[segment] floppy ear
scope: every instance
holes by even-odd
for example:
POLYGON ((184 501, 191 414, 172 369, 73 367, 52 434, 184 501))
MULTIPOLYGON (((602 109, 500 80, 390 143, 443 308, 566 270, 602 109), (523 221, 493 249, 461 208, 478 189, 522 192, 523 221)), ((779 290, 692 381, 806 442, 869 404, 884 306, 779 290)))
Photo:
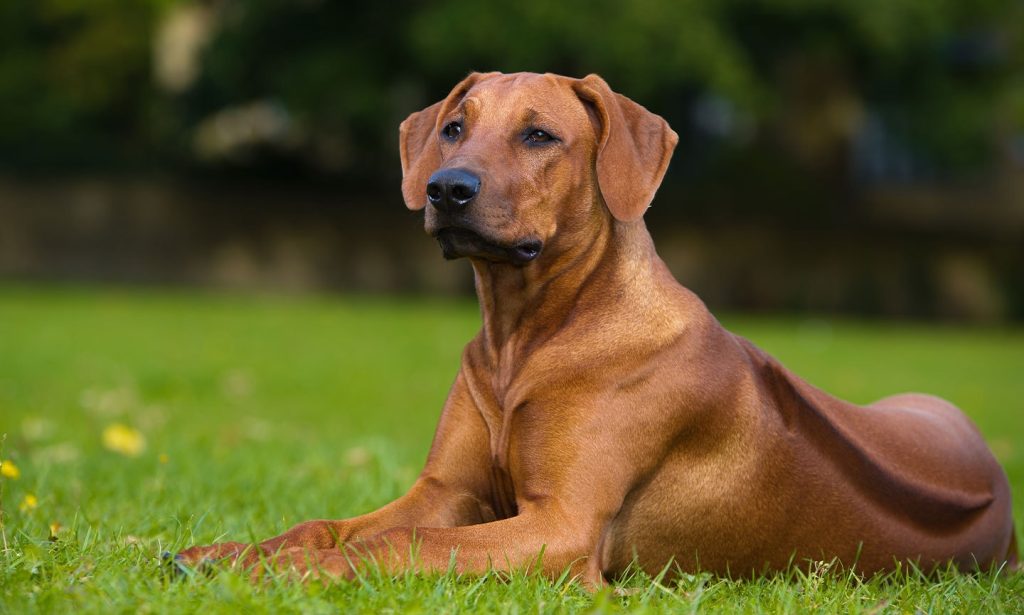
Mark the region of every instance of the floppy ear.
POLYGON ((596 114, 600 127, 597 143, 596 165, 597 177, 601 193, 612 215, 620 221, 631 221, 641 218, 649 206, 665 174, 673 151, 678 141, 678 136, 669 126, 665 120, 624 96, 613 92, 602 78, 594 73, 572 84, 576 93, 596 114))
POLYGON ((426 186, 429 176, 440 164, 439 146, 436 140, 436 125, 439 112, 445 101, 441 101, 412 114, 400 124, 400 142, 399 146, 403 177, 402 182, 402 192, 407 207, 411 210, 421 210, 426 204, 426 186))
POLYGON ((430 175, 437 170, 440 164, 440 151, 437 134, 439 128, 438 123, 465 95, 479 81, 496 73, 474 73, 469 75, 454 88, 445 99, 411 115, 400 124, 400 141, 399 146, 403 176, 402 185, 403 196, 407 207, 412 210, 422 209, 426 204, 426 188, 430 175))

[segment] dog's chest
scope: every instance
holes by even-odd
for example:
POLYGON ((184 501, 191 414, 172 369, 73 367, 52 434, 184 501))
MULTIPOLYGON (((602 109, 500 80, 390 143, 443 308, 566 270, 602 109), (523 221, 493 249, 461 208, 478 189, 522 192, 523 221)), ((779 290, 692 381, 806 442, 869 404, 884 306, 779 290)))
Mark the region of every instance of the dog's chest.
POLYGON ((507 469, 494 464, 491 468, 491 497, 493 509, 499 519, 510 518, 518 514, 518 508, 513 481, 507 469))
POLYGON ((501 517, 507 518, 515 515, 517 511, 515 489, 510 465, 511 449, 511 435, 513 410, 504 410, 495 403, 492 407, 482 412, 489 431, 490 449, 492 495, 495 507, 495 512, 501 517))
POLYGON ((489 433, 491 493, 495 511, 501 519, 513 516, 517 513, 516 494, 511 464, 513 441, 513 423, 516 412, 515 407, 506 408, 498 402, 494 389, 490 389, 490 394, 485 396, 484 403, 479 404, 479 410, 489 433))
POLYGON ((532 380, 522 361, 486 361, 472 355, 469 361, 470 369, 466 371, 468 389, 487 430, 490 467, 488 471, 494 510, 501 517, 512 517, 518 512, 517 495, 523 491, 524 485, 518 483, 527 479, 522 474, 523 468, 521 463, 517 463, 517 444, 522 438, 523 418, 527 400, 531 398, 532 380))

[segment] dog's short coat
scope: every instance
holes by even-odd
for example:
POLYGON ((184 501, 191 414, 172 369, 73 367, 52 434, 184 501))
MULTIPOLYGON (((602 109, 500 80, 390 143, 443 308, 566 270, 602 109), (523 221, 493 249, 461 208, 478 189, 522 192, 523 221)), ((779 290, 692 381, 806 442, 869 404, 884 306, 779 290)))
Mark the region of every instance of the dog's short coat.
POLYGON ((642 218, 667 168, 677 137, 664 120, 617 93, 596 75, 577 80, 549 74, 473 74, 457 85, 446 99, 410 116, 401 126, 402 192, 410 209, 426 208, 426 228, 449 258, 470 258, 484 321, 481 332, 467 345, 422 473, 406 495, 375 512, 347 520, 306 522, 247 551, 240 542, 190 548, 177 556, 186 563, 238 557, 250 565, 263 553, 277 565, 317 576, 350 577, 367 557, 389 570, 448 568, 474 572, 529 566, 543 549, 543 569, 556 576, 568 568, 592 586, 623 571, 633 560, 653 574, 673 561, 680 569, 744 575, 833 557, 866 573, 891 569, 899 562, 915 562, 927 569, 950 562, 965 570, 1017 561, 1008 480, 973 424, 949 402, 923 394, 903 394, 862 407, 836 399, 804 382, 751 343, 724 330, 696 296, 678 284, 658 257, 642 218), (418 543, 418 558, 409 559, 411 544, 418 543))

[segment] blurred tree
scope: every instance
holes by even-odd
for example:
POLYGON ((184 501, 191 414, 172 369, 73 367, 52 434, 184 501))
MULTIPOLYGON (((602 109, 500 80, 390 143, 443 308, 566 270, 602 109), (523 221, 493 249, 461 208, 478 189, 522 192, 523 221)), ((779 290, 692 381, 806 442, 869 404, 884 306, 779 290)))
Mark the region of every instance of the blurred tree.
MULTIPOLYGON (((538 70, 578 75, 598 71, 623 92, 666 115, 684 138, 675 178, 701 176, 713 181, 740 173, 783 184, 803 181, 808 173, 831 192, 856 176, 858 153, 894 150, 900 173, 881 165, 863 167, 883 181, 906 176, 972 172, 991 163, 1003 136, 1024 131, 1024 80, 1022 74, 1024 7, 1015 0, 640 0, 636 1, 528 0, 505 4, 463 0, 439 2, 342 3, 313 0, 225 0, 205 2, 178 0, 6 0, 0 7, 0 163, 9 166, 68 164, 194 164, 292 171, 303 169, 372 182, 395 173, 396 124, 409 112, 439 98, 468 70, 538 70), (174 73, 168 50, 167 36, 180 36, 199 65, 174 73), (182 9, 202 9, 188 13, 202 22, 184 20, 182 9)), ((819 200, 810 181, 808 201, 819 200)))
POLYGON ((260 102, 277 107, 286 115, 289 128, 264 140, 244 162, 251 165, 269 161, 279 166, 282 153, 327 172, 360 177, 376 177, 393 169, 397 125, 420 97, 410 106, 402 96, 406 89, 418 87, 417 63, 405 38, 405 23, 418 2, 364 3, 294 2, 275 0, 252 0, 221 5, 217 34, 203 53, 203 71, 195 86, 183 97, 182 103, 190 122, 200 122, 223 108, 260 102))
POLYGON ((152 143, 149 125, 155 92, 149 79, 151 35, 162 6, 169 0, 6 0, 0 4, 0 160, 6 167, 120 165, 146 155, 152 143))

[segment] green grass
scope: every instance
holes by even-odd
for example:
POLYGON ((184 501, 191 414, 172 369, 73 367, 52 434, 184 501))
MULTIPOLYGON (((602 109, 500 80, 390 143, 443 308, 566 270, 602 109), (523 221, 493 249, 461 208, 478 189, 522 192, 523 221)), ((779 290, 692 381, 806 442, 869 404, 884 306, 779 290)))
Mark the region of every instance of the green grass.
MULTIPOLYGON (((0 612, 254 611, 258 612, 413 611, 624 611, 1024 612, 1024 575, 976 576, 948 573, 926 580, 912 573, 862 581, 848 575, 792 573, 753 581, 730 581, 705 575, 687 576, 670 587, 637 574, 620 585, 638 590, 624 598, 607 591, 592 597, 572 583, 548 581, 527 573, 506 579, 447 576, 372 578, 326 588, 278 582, 255 588, 233 573, 168 581, 160 572, 158 553, 198 542, 269 537, 306 518, 354 516, 394 499, 410 484, 421 464, 462 347, 478 326, 477 306, 470 302, 321 298, 274 298, 186 293, 0 287, 0 433, 7 433, 0 457, 13 460, 22 476, 1 480, 5 544, 0 544, 0 612), (136 458, 105 449, 102 431, 116 422, 141 431, 147 443, 136 458), (38 497, 35 509, 19 510, 28 493, 38 497), (55 541, 49 540, 51 522, 62 524, 55 541)), ((903 390, 924 390, 952 399, 973 417, 1008 470, 1014 488, 1018 528, 1024 511, 1024 336, 1022 329, 965 330, 933 326, 738 317, 724 320, 820 387, 860 403, 903 390)))

